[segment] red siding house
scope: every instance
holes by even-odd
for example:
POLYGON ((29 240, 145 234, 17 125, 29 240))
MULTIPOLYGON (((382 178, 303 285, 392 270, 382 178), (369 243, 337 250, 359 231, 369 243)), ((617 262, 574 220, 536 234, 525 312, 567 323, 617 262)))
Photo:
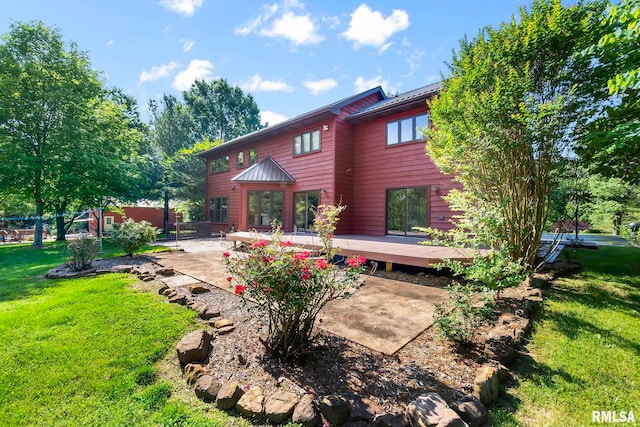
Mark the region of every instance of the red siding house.
POLYGON ((433 84, 393 97, 386 97, 380 86, 286 121, 234 139, 200 154, 207 161, 207 218, 216 230, 268 230, 273 219, 280 221, 284 231, 313 232, 313 209, 320 204, 342 204, 348 207, 341 215, 336 234, 387 235, 421 235, 412 229, 416 226, 429 226, 442 229, 450 228, 451 212, 442 197, 450 189, 457 186, 450 177, 441 173, 425 153, 425 142, 419 130, 429 124, 429 116, 426 101, 440 91, 440 84, 433 84))

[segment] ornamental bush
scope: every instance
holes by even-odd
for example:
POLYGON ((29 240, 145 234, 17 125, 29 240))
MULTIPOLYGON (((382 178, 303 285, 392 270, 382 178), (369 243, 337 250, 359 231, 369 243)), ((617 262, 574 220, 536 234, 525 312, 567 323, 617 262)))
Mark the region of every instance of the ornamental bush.
POLYGON ((314 224, 323 246, 319 253, 315 254, 296 246, 292 242, 285 239, 279 227, 275 225, 269 240, 257 239, 252 242, 248 254, 239 254, 233 257, 228 251, 223 254, 228 270, 231 274, 227 279, 235 289, 235 294, 258 304, 261 314, 266 314, 268 325, 266 339, 261 339, 271 357, 287 360, 300 359, 310 351, 315 335, 313 330, 318 313, 328 302, 346 294, 346 290, 359 280, 359 276, 364 270, 365 259, 359 256, 348 258, 341 268, 332 262, 338 249, 333 247, 332 237, 339 214, 345 208, 341 206, 324 206, 320 205, 316 213, 314 224))
POLYGON ((156 229, 150 222, 146 221, 135 222, 133 219, 129 218, 120 224, 114 224, 114 233, 113 238, 115 243, 122 248, 127 256, 131 256, 138 250, 146 244, 155 240, 156 236, 156 229))
POLYGON ((67 242, 68 262, 67 264, 72 271, 82 271, 90 268, 98 253, 99 249, 97 240, 93 237, 85 235, 80 238, 67 242))

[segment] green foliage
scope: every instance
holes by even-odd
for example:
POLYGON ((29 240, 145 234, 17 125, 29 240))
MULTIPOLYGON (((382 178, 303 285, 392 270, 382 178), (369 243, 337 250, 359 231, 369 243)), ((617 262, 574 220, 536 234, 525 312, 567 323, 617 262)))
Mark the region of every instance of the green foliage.
MULTIPOLYGON (((64 244, 53 242, 39 249, 20 244, 0 246, 0 349, 0 425, 9 427, 45 424, 55 426, 154 426, 163 425, 164 415, 175 407, 181 407, 181 426, 249 426, 242 418, 233 418, 198 400, 181 380, 169 387, 166 382, 154 380, 154 372, 158 372, 157 362, 163 359, 181 336, 198 327, 194 313, 166 302, 155 294, 136 291, 131 288, 137 281, 132 276, 116 274, 68 280, 50 280, 44 278, 44 272, 64 262, 64 244), (173 389, 177 391, 163 405, 164 396, 173 389)), ((108 241, 104 245, 105 256, 122 255, 108 241)))
POLYGON ((515 363, 518 386, 510 390, 519 425, 590 425, 592 410, 634 411, 638 421, 637 404, 640 400, 640 388, 636 386, 640 381, 640 353, 638 349, 640 338, 640 249, 602 246, 598 250, 575 249, 575 258, 584 267, 580 274, 558 280, 545 294, 545 310, 541 313, 527 345, 527 356, 515 363))
POLYGON ((478 328, 492 317, 494 305, 490 293, 486 290, 471 284, 461 284, 456 282, 446 288, 450 298, 446 303, 437 303, 434 315, 434 325, 441 336, 459 344, 470 342, 478 328))
MULTIPOLYGON (((136 199, 141 167, 147 161, 137 154, 142 135, 139 122, 132 124, 125 106, 120 104, 106 92, 97 72, 92 69, 88 56, 73 43, 64 43, 60 31, 45 26, 42 22, 14 23, 0 46, 0 158, 9 159, 0 163, 0 192, 16 194, 25 200, 31 200, 35 206, 35 215, 40 219, 47 207, 59 214, 81 211, 91 206, 105 206, 110 201, 136 199)), ((64 239, 65 224, 62 214, 57 221, 57 239, 64 239)), ((34 246, 42 245, 41 221, 37 221, 34 246)))
POLYGON ((575 52, 591 42, 597 21, 588 6, 582 5, 564 7, 559 0, 535 0, 530 10, 521 9, 519 16, 497 28, 483 28, 474 40, 463 39, 449 66, 450 76, 444 79, 442 95, 430 103, 433 126, 425 130, 428 154, 444 172, 453 174, 462 184, 467 195, 459 205, 472 233, 476 233, 475 224, 481 224, 497 246, 507 250, 511 258, 531 267, 534 263, 549 210, 549 197, 558 177, 562 156, 575 140, 574 126, 581 103, 571 83, 574 76, 584 74, 589 68, 589 61, 575 56, 575 52), (488 215, 478 217, 477 213, 488 215))
POLYGON ((155 240, 157 231, 149 222, 145 221, 136 222, 130 218, 124 221, 120 224, 114 224, 114 231, 113 238, 114 242, 122 248, 127 256, 131 256, 146 244, 155 240))
POLYGON ((340 268, 333 263, 334 249, 332 243, 332 236, 338 216, 344 207, 320 205, 314 221, 315 228, 323 244, 320 256, 312 256, 309 252, 296 247, 289 241, 285 240, 279 228, 275 225, 269 241, 259 239, 252 242, 248 256, 233 257, 226 251, 224 255, 227 268, 231 275, 228 279, 230 283, 235 280, 235 293, 258 304, 262 315, 266 316, 269 322, 267 337, 264 341, 268 351, 273 357, 289 360, 302 358, 309 352, 313 339, 313 331, 317 314, 330 301, 344 295, 348 288, 358 282, 360 273, 364 270, 365 259, 361 257, 354 257, 347 259, 344 267, 340 268))
POLYGON ((634 220, 632 213, 638 213, 638 208, 640 208, 640 201, 639 186, 630 184, 619 178, 606 178, 600 175, 594 175, 589 177, 588 182, 588 201, 584 207, 584 214, 592 224, 607 224, 616 235, 621 233, 622 229, 630 222, 634 220))
POLYGON ((623 0, 616 4, 610 4, 607 15, 601 18, 601 26, 597 33, 601 37, 583 52, 583 56, 593 61, 592 72, 585 78, 577 79, 576 84, 580 91, 585 103, 584 119, 585 123, 585 138, 577 151, 584 165, 593 171, 608 177, 617 177, 631 183, 640 183, 640 50, 637 46, 640 42, 640 0, 623 0))
POLYGON ((68 263, 67 263, 70 268, 75 271, 81 271, 90 268, 97 255, 99 250, 99 246, 96 238, 89 236, 83 236, 79 238, 72 240, 67 243, 67 251, 69 252, 68 263))

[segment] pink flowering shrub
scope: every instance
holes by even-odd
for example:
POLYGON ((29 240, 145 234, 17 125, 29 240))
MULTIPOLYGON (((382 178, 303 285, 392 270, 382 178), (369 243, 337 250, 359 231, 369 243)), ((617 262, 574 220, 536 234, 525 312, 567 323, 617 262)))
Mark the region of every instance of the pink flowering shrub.
POLYGON ((258 239, 252 242, 248 254, 234 257, 228 251, 223 254, 230 275, 228 279, 233 287, 235 294, 258 304, 268 320, 268 334, 263 342, 271 356, 287 360, 301 358, 310 350, 314 336, 313 330, 318 313, 328 302, 344 294, 346 289, 359 280, 359 276, 364 270, 365 259, 361 257, 348 258, 342 268, 332 263, 337 250, 333 247, 332 237, 339 214, 345 207, 339 206, 319 206, 314 223, 323 246, 319 253, 314 253, 295 246, 292 242, 286 240, 278 227, 274 227, 268 241, 263 239, 258 239))

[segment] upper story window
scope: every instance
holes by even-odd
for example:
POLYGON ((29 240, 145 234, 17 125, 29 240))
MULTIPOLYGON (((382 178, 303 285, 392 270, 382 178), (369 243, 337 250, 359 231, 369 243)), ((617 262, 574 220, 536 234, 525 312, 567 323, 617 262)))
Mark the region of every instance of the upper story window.
POLYGON ((215 173, 228 171, 229 169, 229 156, 225 156, 223 157, 215 158, 210 161, 210 173, 215 173))
POLYGON ((386 140, 386 145, 393 145, 401 143, 416 141, 424 139, 420 130, 428 125, 428 114, 422 114, 416 116, 405 118, 387 123, 386 131, 387 135, 386 140))
POLYGON ((302 154, 320 150, 320 130, 318 129, 312 131, 301 134, 294 137, 294 155, 302 154))
POLYGON ((256 163, 257 161, 257 149, 255 148, 251 148, 249 151, 249 165, 252 165, 256 163))
POLYGON ((244 152, 241 151, 237 153, 236 163, 236 167, 238 168, 242 168, 244 165, 244 152))

